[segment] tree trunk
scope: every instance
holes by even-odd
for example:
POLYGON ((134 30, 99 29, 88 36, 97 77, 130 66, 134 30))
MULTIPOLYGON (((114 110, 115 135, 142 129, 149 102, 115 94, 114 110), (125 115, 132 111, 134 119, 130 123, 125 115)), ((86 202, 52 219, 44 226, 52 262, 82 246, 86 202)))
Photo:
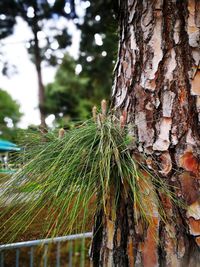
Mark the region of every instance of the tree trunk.
POLYGON ((34 52, 35 64, 38 80, 38 94, 39 102, 40 120, 40 125, 42 129, 44 129, 46 128, 45 115, 45 107, 44 109, 45 101, 45 90, 44 85, 42 79, 41 62, 42 62, 40 52, 38 37, 37 35, 38 31, 37 22, 34 24, 37 24, 33 27, 34 41, 34 52))
MULTIPOLYGON (((127 123, 134 125, 134 135, 137 140, 137 150, 148 155, 148 166, 154 169, 158 168, 159 173, 168 183, 176 186, 176 193, 178 197, 182 197, 188 206, 184 209, 173 205, 169 199, 160 197, 169 219, 165 223, 160 217, 158 212, 152 212, 153 225, 138 224, 134 223, 135 210, 133 201, 122 191, 116 213, 113 215, 113 198, 111 192, 107 200, 107 213, 100 212, 95 216, 94 236, 91 251, 93 266, 132 266, 151 267, 160 266, 175 267, 180 266, 194 267, 200 266, 200 201, 199 188, 200 166, 199 162, 200 156, 200 56, 200 0, 195 0, 120 0, 120 38, 118 59, 115 70, 115 78, 113 88, 113 106, 119 115, 125 111, 128 115, 127 123)), ((149 197, 149 203, 153 205, 150 192, 149 197)))

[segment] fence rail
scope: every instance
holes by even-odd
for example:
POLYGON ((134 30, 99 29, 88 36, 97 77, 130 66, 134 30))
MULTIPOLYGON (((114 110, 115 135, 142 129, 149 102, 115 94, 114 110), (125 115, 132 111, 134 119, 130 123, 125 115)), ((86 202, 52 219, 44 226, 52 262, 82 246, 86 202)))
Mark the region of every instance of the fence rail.
MULTIPOLYGON (((5 251, 11 250, 15 250, 15 267, 21 267, 19 266, 20 256, 20 249, 25 248, 29 248, 29 266, 32 267, 34 266, 34 251, 35 247, 40 246, 44 247, 43 248, 43 267, 47 267, 48 259, 48 245, 51 244, 55 244, 56 246, 56 267, 60 267, 61 257, 61 252, 60 254, 61 246, 61 242, 69 242, 68 261, 68 267, 72 267, 73 261, 73 246, 72 242, 76 240, 82 240, 82 247, 84 247, 85 241, 85 239, 93 237, 91 232, 86 232, 88 233, 84 233, 71 235, 59 237, 44 239, 28 241, 15 243, 0 245, 0 266, 3 267, 5 266, 4 261, 4 255, 5 251)), ((85 256, 84 253, 84 249, 82 249, 81 252, 81 257, 80 266, 83 267, 84 265, 84 260, 85 256)))

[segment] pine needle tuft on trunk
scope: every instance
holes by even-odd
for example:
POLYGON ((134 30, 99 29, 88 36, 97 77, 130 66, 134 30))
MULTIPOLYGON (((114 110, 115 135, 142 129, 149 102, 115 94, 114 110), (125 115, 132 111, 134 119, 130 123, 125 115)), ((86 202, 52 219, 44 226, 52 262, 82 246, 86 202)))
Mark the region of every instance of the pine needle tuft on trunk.
POLYGON ((50 132, 44 135, 36 133, 29 135, 25 141, 24 150, 22 157, 24 163, 18 172, 6 183, 6 188, 0 198, 1 210, 1 218, 0 232, 3 239, 7 237, 14 239, 29 228, 35 219, 42 214, 45 209, 46 217, 40 230, 44 229, 44 235, 52 237, 61 234, 67 234, 86 230, 89 222, 94 215, 102 210, 105 214, 109 214, 108 200, 111 190, 114 197, 113 207, 113 213, 116 213, 119 198, 122 192, 134 202, 135 224, 140 222, 152 224, 154 219, 153 214, 158 213, 162 221, 168 220, 160 200, 161 195, 168 198, 177 205, 182 205, 173 192, 174 188, 170 188, 159 175, 150 171, 147 167, 145 156, 132 153, 129 149, 129 144, 137 141, 130 137, 127 129, 122 121, 111 114, 106 117, 105 103, 103 101, 103 114, 98 114, 93 110, 93 119, 87 121, 75 128, 66 132, 62 129, 57 133, 50 132))

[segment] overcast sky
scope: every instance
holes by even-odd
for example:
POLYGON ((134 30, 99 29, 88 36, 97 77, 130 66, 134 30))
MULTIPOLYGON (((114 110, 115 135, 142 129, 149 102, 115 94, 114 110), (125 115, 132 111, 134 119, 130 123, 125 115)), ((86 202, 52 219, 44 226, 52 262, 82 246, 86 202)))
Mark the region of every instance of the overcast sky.
MULTIPOLYGON (((16 26, 13 35, 3 40, 4 45, 3 53, 8 59, 10 63, 16 65, 18 73, 9 78, 6 77, 0 74, 0 88, 1 88, 9 92, 13 98, 13 99, 17 100, 21 107, 21 110, 24 115, 19 125, 19 126, 24 128, 31 124, 39 124, 38 99, 37 78, 35 68, 31 62, 25 46, 26 41, 30 39, 32 36, 31 32, 25 22, 24 22, 18 17, 16 26)), ((77 31, 73 23, 65 21, 62 21, 62 23, 66 23, 66 25, 72 34, 72 46, 68 50, 71 55, 76 58, 78 55, 80 35, 80 31, 77 31)), ((53 81, 56 69, 51 67, 43 67, 43 80, 45 84, 53 81)))

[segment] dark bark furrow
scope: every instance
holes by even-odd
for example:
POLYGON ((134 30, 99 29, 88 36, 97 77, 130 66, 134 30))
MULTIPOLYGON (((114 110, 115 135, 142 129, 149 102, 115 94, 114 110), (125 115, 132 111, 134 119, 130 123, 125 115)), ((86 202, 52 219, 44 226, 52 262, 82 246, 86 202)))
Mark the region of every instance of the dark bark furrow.
MULTIPOLYGON (((128 114, 127 124, 132 125, 130 134, 134 134, 138 148, 132 147, 132 149, 148 155, 148 165, 170 185, 177 186, 174 190, 179 199, 183 199, 188 206, 182 208, 175 206, 170 199, 164 197, 158 194, 169 219, 164 223, 160 218, 153 215, 154 226, 140 222, 139 226, 135 222, 134 210, 130 208, 134 203, 133 199, 121 199, 114 223, 113 248, 109 250, 110 264, 104 256, 104 249, 102 250, 103 266, 131 266, 152 267, 156 266, 167 267, 200 267, 200 197, 199 193, 200 161, 200 71, 199 67, 200 61, 200 0, 190 0, 186 1, 178 0, 120 0, 120 36, 118 60, 115 71, 115 78, 113 90, 112 106, 120 116, 125 110, 128 114), (119 233, 124 235, 119 241, 119 233)), ((104 233, 108 230, 104 223, 104 233)), ((153 201, 150 195, 149 202, 153 201)), ((106 239, 103 245, 107 246, 106 239)))

